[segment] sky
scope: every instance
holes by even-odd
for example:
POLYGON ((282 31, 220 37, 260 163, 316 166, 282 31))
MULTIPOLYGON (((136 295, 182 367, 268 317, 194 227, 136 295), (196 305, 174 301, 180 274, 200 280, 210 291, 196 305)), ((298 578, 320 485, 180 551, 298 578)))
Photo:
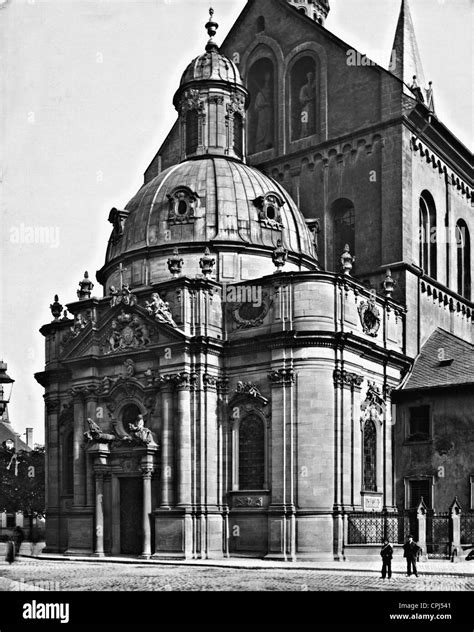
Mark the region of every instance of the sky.
MULTIPOLYGON (((172 98, 186 65, 203 50, 207 39, 204 26, 208 18, 209 0, 0 0, 0 355, 8 364, 8 373, 15 379, 9 415, 18 433, 33 426, 36 443, 44 442, 43 390, 32 376, 44 368, 44 340, 38 329, 53 318, 48 307, 57 293, 63 305, 76 300, 76 291, 86 269, 96 284, 93 295, 102 296, 102 289, 95 280, 95 273, 103 264, 111 225, 106 221, 111 207, 123 208, 143 183, 143 173, 176 119, 172 98)), ((472 147, 472 0, 409 0, 426 78, 434 82, 437 114, 461 141, 472 147)), ((332 0, 326 28, 386 68, 390 55, 401 0, 332 0)), ((221 24, 215 41, 221 42, 244 6, 247 0, 213 0, 216 20, 221 24)))

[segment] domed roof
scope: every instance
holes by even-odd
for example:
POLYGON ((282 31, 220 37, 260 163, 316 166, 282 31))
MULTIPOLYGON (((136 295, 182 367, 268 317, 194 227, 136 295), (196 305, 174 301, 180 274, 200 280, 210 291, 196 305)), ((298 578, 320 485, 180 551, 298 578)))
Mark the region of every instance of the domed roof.
POLYGON ((238 69, 236 65, 219 51, 218 46, 208 46, 205 53, 195 58, 187 67, 181 78, 180 87, 196 81, 204 81, 211 80, 222 81, 242 86, 244 85, 238 69))
POLYGON ((189 160, 169 168, 141 188, 126 207, 123 232, 118 240, 110 239, 106 262, 141 249, 162 246, 169 248, 180 246, 180 252, 194 244, 199 248, 204 244, 217 248, 226 241, 237 249, 249 247, 273 251, 280 239, 289 253, 300 260, 310 258, 310 264, 315 263, 314 241, 302 215, 289 195, 276 181, 244 163, 223 157, 204 157, 198 160, 189 160))

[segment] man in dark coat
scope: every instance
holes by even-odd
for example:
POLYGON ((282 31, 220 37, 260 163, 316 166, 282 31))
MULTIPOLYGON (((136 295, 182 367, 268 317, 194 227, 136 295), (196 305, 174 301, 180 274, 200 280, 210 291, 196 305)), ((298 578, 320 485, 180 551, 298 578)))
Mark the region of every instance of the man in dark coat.
POLYGON ((5 558, 8 563, 11 564, 15 561, 16 552, 15 548, 15 544, 14 537, 10 536, 7 542, 6 558, 5 558))
POLYGON ((380 552, 382 559, 382 579, 385 579, 388 574, 388 579, 391 579, 392 572, 391 569, 391 565, 393 553, 393 547, 390 545, 388 540, 384 539, 382 548, 380 552))
POLYGON ((24 533, 23 529, 19 526, 17 525, 14 530, 13 533, 13 537, 15 542, 16 548, 16 554, 19 555, 21 546, 23 541, 24 541, 24 533))
POLYGON ((407 561, 407 575, 410 576, 412 569, 415 576, 418 577, 418 574, 416 564, 416 560, 418 552, 421 551, 420 547, 415 543, 413 537, 410 535, 407 542, 403 545, 404 552, 404 556, 407 561))

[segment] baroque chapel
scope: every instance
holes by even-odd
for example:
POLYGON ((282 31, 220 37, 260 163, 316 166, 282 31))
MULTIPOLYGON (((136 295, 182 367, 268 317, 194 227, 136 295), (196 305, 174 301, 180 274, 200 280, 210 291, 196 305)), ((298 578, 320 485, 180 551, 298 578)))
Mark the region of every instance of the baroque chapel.
POLYGON ((473 363, 470 235, 473 231, 471 154, 435 115, 433 86, 425 81, 407 0, 403 0, 388 71, 351 49, 324 26, 330 9, 327 0, 249 0, 220 48, 214 40, 218 27, 211 12, 206 49, 186 67, 175 95, 176 123, 146 170, 144 185, 125 207, 110 210, 111 233, 103 267, 96 273, 103 295, 97 298, 87 272, 65 314, 57 296, 51 306, 53 320, 41 328, 46 343, 46 367, 36 378, 45 388, 47 459, 47 550, 71 554, 130 555, 160 558, 215 558, 239 555, 283 559, 344 559, 370 550, 371 541, 363 517, 381 515, 395 542, 406 537, 404 511, 468 511, 474 508, 472 456, 473 363))

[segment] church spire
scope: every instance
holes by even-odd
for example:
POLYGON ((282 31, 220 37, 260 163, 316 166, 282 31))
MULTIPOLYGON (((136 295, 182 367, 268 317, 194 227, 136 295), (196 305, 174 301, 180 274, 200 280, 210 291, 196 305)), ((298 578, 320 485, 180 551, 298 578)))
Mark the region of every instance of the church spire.
POLYGON ((390 65, 390 71, 407 85, 406 93, 411 96, 415 95, 418 100, 427 104, 430 109, 433 109, 432 89, 427 90, 421 58, 419 51, 409 5, 408 0, 402 0, 401 7, 394 40, 390 65))

